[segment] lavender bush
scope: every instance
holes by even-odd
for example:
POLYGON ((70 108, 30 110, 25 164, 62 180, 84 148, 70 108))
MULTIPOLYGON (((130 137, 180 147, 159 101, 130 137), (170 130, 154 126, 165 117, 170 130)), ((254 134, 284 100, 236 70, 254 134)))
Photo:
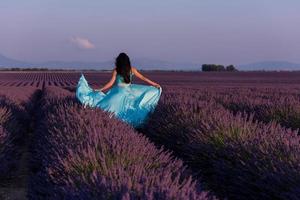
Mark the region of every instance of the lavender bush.
MULTIPOLYGON (((0 182, 13 174, 19 165, 18 161, 26 143, 31 143, 29 199, 187 199, 214 198, 204 190, 214 191, 220 198, 237 199, 299 199, 299 139, 296 133, 300 127, 299 103, 300 99, 300 79, 299 72, 239 72, 234 73, 170 72, 144 72, 164 87, 163 97, 145 129, 139 130, 155 143, 156 147, 143 136, 129 126, 114 119, 106 118, 108 114, 97 109, 83 109, 74 98, 76 86, 80 72, 44 73, 0 73, 0 182), (44 97, 39 101, 42 89, 44 97), (167 149, 172 151, 163 150, 161 146, 167 149), (67 88, 69 92, 60 88, 67 88), (191 178, 191 174, 198 179, 191 178)), ((111 73, 84 72, 92 87, 99 88, 101 81, 109 78, 111 73)))
POLYGON ((73 199, 213 199, 209 193, 203 191, 198 182, 192 179, 190 172, 180 160, 174 158, 167 152, 162 149, 158 149, 143 136, 137 134, 132 127, 114 118, 110 118, 107 113, 98 109, 85 109, 66 91, 63 99, 60 89, 46 88, 41 102, 39 126, 36 130, 33 151, 35 156, 33 160, 36 170, 31 179, 30 199, 58 199, 62 198, 73 199), (35 164, 40 160, 39 167, 35 164))
POLYGON ((33 93, 33 91, 29 90, 18 93, 12 88, 9 93, 3 95, 5 91, 1 90, 0 95, 3 91, 3 93, 0 97, 0 181, 7 179, 14 175, 16 169, 22 152, 20 147, 26 136, 25 134, 27 130, 26 127, 29 119, 28 114, 26 110, 26 106, 30 100, 29 95, 33 93))
POLYGON ((212 87, 201 87, 197 89, 180 90, 171 88, 169 95, 174 95, 172 96, 180 95, 186 99, 193 98, 194 100, 205 101, 215 101, 234 113, 243 112, 254 115, 254 119, 260 121, 267 123, 274 121, 287 128, 291 128, 294 130, 300 129, 300 114, 299 110, 300 106, 300 90, 292 88, 282 88, 246 87, 248 88, 234 87, 224 88, 220 86, 216 86, 212 87))
POLYGON ((157 144, 163 145, 168 149, 173 150, 175 154, 184 160, 205 182, 213 191, 221 197, 226 197, 230 199, 297 199, 300 182, 300 157, 299 138, 296 132, 286 129, 275 123, 270 123, 266 124, 254 120, 252 115, 248 115, 244 113, 238 113, 234 115, 213 100, 213 98, 206 96, 202 102, 199 98, 194 98, 196 94, 187 90, 179 92, 170 91, 166 90, 154 113, 150 118, 147 126, 142 131, 157 144))
POLYGON ((299 93, 295 93, 292 89, 290 90, 282 91, 278 89, 262 89, 255 88, 251 89, 238 89, 234 91, 226 90, 219 94, 215 96, 218 102, 219 102, 227 108, 235 113, 242 111, 249 113, 254 113, 254 118, 259 121, 262 121, 267 123, 273 121, 279 123, 283 126, 296 130, 300 128, 300 98, 299 93))

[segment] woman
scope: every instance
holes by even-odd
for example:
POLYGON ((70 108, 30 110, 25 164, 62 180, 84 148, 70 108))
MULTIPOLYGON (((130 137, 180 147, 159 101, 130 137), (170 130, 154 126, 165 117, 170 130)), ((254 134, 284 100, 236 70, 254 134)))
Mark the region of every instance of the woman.
POLYGON ((162 89, 158 83, 150 80, 141 74, 136 68, 132 66, 129 57, 124 53, 120 53, 115 62, 115 67, 113 70, 111 80, 100 89, 93 90, 88 84, 83 74, 81 74, 76 90, 76 96, 84 106, 97 107, 110 112, 110 118, 113 115, 137 128, 141 127, 146 121, 147 117, 155 108, 161 95, 162 89), (140 79, 150 84, 151 86, 137 84, 133 84, 132 81, 134 75, 140 79), (103 91, 108 90, 106 94, 103 91))

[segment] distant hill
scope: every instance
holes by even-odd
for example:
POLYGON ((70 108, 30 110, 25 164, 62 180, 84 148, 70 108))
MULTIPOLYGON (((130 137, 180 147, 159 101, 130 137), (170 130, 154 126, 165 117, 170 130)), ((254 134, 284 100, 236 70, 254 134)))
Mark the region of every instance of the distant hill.
POLYGON ((276 71, 291 71, 300 70, 300 64, 296 63, 293 63, 285 61, 262 61, 264 62, 259 62, 247 64, 241 65, 237 65, 237 68, 240 70, 245 70, 250 71, 257 70, 276 71))
POLYGON ((111 69, 112 67, 112 63, 108 61, 109 62, 92 62, 74 61, 47 61, 49 62, 45 62, 37 64, 39 66, 45 67, 50 69, 54 68, 59 69, 57 68, 68 69, 93 69, 104 70, 111 69))
MULTIPOLYGON (((95 62, 73 61, 52 61, 36 63, 30 62, 26 62, 13 59, 0 55, 0 67, 18 67, 22 68, 27 67, 41 67, 51 69, 86 69, 107 70, 111 69, 115 65, 113 60, 101 62, 95 62)), ((195 70, 200 71, 202 64, 183 62, 172 62, 168 61, 145 58, 140 58, 136 59, 132 59, 132 65, 139 69, 148 70, 195 70)), ((289 71, 300 70, 300 64, 283 61, 262 61, 264 62, 259 62, 247 64, 236 65, 236 68, 241 71, 252 71, 256 70, 277 71, 289 71)))
POLYGON ((26 67, 32 65, 29 63, 25 63, 27 62, 20 61, 6 57, 0 54, 0 67, 8 67, 6 66, 12 67, 10 66, 14 67, 12 66, 21 67, 26 67))
MULTIPOLYGON (((52 61, 37 63, 32 63, 24 62, 8 58, 0 54, 0 67, 43 67, 51 69, 55 69, 59 68, 64 69, 95 69, 104 70, 111 69, 114 65, 114 61, 96 62, 73 61, 52 61)), ((157 60, 144 58, 139 58, 141 59, 136 59, 132 60, 132 65, 137 67, 138 69, 151 70, 201 70, 201 64, 189 63, 168 62, 168 61, 157 60)))
POLYGON ((159 60, 152 59, 146 58, 140 58, 132 61, 132 65, 137 67, 143 69, 153 70, 158 69, 158 70, 163 68, 165 70, 201 70, 201 68, 202 64, 191 63, 183 62, 174 62, 159 60))

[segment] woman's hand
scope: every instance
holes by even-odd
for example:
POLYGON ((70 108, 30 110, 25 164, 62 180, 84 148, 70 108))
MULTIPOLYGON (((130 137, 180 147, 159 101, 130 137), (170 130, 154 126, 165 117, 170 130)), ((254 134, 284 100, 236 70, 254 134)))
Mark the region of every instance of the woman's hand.
POLYGON ((102 89, 94 89, 94 91, 102 92, 102 89))
POLYGON ((152 85, 157 88, 161 88, 161 86, 160 85, 156 83, 157 84, 152 85))

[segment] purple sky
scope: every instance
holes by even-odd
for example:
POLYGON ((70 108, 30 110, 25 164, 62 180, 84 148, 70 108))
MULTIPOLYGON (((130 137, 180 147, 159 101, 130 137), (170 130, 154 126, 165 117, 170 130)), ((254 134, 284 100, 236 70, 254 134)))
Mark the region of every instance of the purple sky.
POLYGON ((13 58, 26 61, 38 61, 58 60, 69 61, 73 60, 92 61, 104 61, 114 59, 120 51, 126 51, 131 58, 143 58, 200 63, 240 64, 266 60, 282 60, 300 63, 300 0, 254 0, 250 1, 240 0, 153 0, 149 1, 133 0, 33 0, 0 0, 0 54, 13 58))

